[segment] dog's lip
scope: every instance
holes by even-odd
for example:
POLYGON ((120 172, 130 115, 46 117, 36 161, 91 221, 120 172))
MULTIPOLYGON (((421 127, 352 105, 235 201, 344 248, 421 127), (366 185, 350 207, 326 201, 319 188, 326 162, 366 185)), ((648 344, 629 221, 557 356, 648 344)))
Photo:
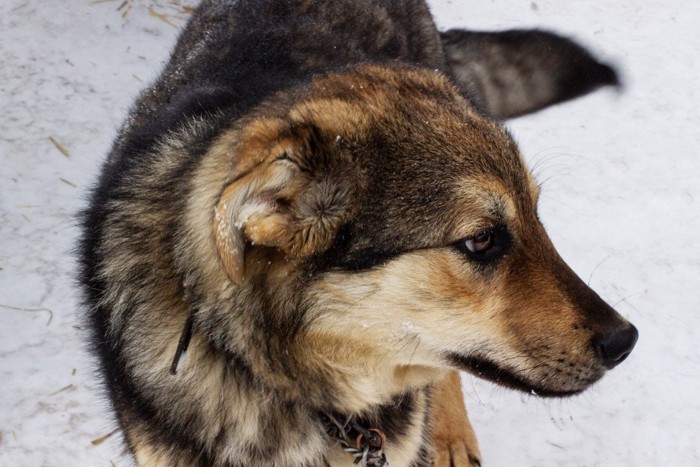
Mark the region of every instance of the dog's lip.
POLYGON ((455 353, 451 353, 446 357, 450 363, 460 369, 471 373, 478 377, 486 379, 496 383, 500 385, 539 396, 546 397, 556 397, 560 398, 579 394, 586 389, 589 385, 576 389, 558 389, 548 388, 533 384, 528 382, 510 370, 502 367, 487 358, 479 356, 466 356, 455 353))

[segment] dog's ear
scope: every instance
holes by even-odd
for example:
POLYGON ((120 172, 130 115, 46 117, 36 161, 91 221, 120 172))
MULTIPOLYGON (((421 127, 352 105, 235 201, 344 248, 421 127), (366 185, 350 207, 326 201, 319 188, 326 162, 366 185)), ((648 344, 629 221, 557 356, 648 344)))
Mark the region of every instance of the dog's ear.
POLYGON ((258 131, 254 128, 243 132, 243 141, 236 156, 238 173, 225 188, 215 209, 214 236, 219 254, 226 272, 231 280, 240 285, 246 277, 245 255, 248 249, 262 246, 276 248, 290 259, 302 259, 324 251, 331 246, 338 230, 351 217, 358 181, 351 155, 342 149, 340 138, 326 138, 312 125, 287 126, 278 123, 266 126, 265 131, 258 131))
POLYGON ((578 97, 605 85, 619 85, 618 77, 614 69, 607 65, 599 62, 585 49, 569 39, 548 32, 537 30, 512 30, 500 32, 474 32, 462 30, 449 30, 441 34, 441 41, 454 77, 465 91, 473 97, 482 108, 496 117, 505 119, 536 111, 547 106, 578 97))

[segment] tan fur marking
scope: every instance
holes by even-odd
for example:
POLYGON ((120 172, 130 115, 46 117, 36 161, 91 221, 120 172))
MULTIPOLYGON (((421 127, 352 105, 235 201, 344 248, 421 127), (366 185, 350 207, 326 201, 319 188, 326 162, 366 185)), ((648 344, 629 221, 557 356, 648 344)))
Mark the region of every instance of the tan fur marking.
MULTIPOLYGON (((275 206, 266 198, 262 196, 267 192, 273 192, 283 187, 292 180, 293 174, 289 167, 283 167, 279 164, 265 164, 263 158, 252 171, 229 185, 225 188, 215 209, 213 231, 220 257, 225 270, 232 281, 237 284, 241 284, 245 274, 244 255, 245 240, 244 232, 255 232, 255 222, 259 222, 266 217, 274 214, 275 206), (252 221, 253 225, 247 225, 252 221)), ((279 238, 268 238, 263 235, 257 235, 258 243, 265 245, 278 246, 279 238)), ((284 153, 286 145, 273 145, 273 150, 268 152, 273 156, 284 153)), ((253 158, 244 156, 240 159, 249 160, 253 158)))
POLYGON ((510 221, 516 216, 516 207, 508 190, 503 183, 491 177, 480 175, 465 177, 458 187, 459 202, 455 203, 458 211, 454 217, 460 221, 455 225, 454 240, 477 234, 481 229, 493 227, 493 215, 498 212, 506 216, 510 221))
POLYGON ((187 467, 193 465, 193 460, 181 452, 176 453, 172 453, 150 443, 147 437, 138 433, 138 428, 131 427, 131 433, 127 434, 137 465, 147 467, 187 467))
POLYGON ((464 402, 459 371, 450 371, 444 379, 434 385, 431 394, 432 407, 431 414, 432 442, 435 453, 435 467, 444 467, 477 465, 481 457, 476 436, 469 420, 464 402))

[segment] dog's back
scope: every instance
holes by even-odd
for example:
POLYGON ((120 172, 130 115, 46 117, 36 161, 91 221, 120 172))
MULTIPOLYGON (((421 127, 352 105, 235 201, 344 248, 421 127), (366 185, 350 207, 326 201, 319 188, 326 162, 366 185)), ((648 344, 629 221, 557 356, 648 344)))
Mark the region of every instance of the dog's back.
POLYGON ((197 115, 219 111, 225 111, 228 118, 236 118, 271 94, 305 82, 314 74, 343 69, 358 63, 397 63, 412 64, 445 71, 446 65, 439 37, 426 6, 421 0, 375 2, 363 0, 347 0, 324 2, 263 0, 241 1, 223 1, 211 0, 202 2, 183 32, 169 62, 158 80, 140 96, 124 129, 122 144, 135 145, 136 150, 143 150, 158 137, 197 115))
POLYGON ((455 29, 438 34, 424 0, 391 0, 380 2, 364 0, 344 0, 325 2, 264 0, 230 1, 204 0, 183 32, 165 69, 157 81, 142 93, 133 109, 114 153, 143 151, 160 136, 198 115, 224 110, 230 119, 239 116, 271 94, 304 82, 314 74, 336 71, 361 63, 406 64, 438 70, 452 76, 474 103, 497 118, 506 118, 530 112, 586 93, 600 86, 619 83, 613 68, 597 62, 583 49, 567 39, 546 32, 521 30, 496 33, 479 33, 455 29))

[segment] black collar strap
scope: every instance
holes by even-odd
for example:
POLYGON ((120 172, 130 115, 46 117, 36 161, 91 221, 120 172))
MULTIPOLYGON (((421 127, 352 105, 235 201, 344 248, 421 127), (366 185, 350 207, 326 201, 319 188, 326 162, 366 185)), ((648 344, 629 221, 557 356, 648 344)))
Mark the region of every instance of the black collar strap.
POLYGON ((192 335, 193 324, 195 309, 190 306, 187 320, 185 322, 180 337, 174 358, 173 359, 170 369, 170 374, 175 375, 185 358, 187 349, 189 345, 192 335))

